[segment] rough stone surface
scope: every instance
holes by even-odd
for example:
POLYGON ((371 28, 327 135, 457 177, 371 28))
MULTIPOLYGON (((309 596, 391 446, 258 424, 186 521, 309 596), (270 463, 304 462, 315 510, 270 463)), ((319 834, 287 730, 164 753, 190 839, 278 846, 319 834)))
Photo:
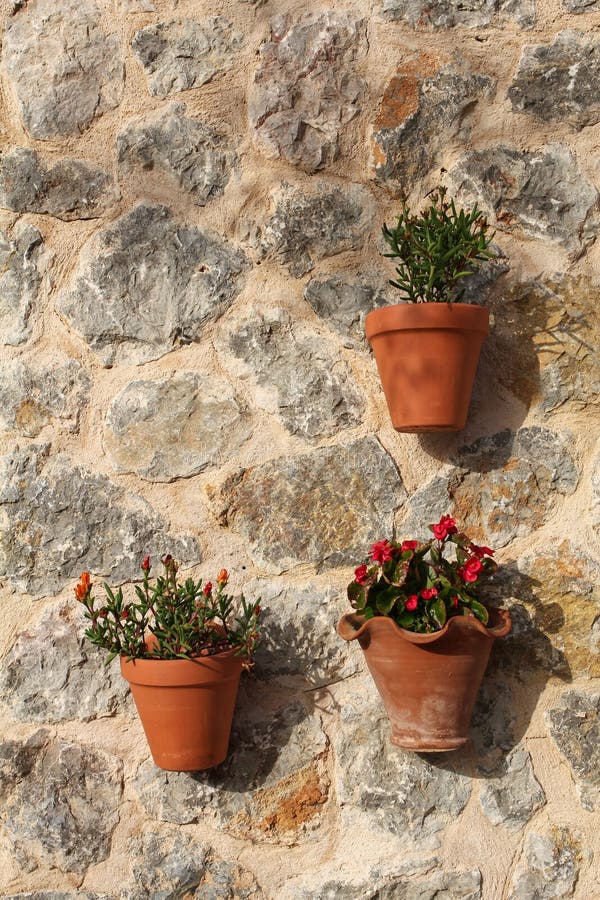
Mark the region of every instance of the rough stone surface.
POLYGON ((63 871, 81 874, 91 865, 106 859, 110 851, 112 833, 118 821, 118 809, 122 792, 122 762, 114 756, 62 740, 53 740, 41 729, 23 743, 17 740, 5 740, 0 745, 0 793, 4 817, 4 828, 17 860, 25 871, 30 871, 40 864, 59 868, 63 871))
POLYGON ((169 552, 181 562, 199 561, 200 551, 192 537, 176 538, 169 534, 162 518, 142 499, 126 493, 104 476, 73 465, 63 456, 48 457, 49 445, 31 445, 26 448, 16 449, 0 459, 0 515, 4 523, 0 536, 0 576, 6 577, 20 589, 35 594, 50 594, 60 589, 84 570, 108 576, 115 582, 139 577, 140 557, 145 553, 156 556, 169 552))
MULTIPOLYGON (((486 773, 504 774, 506 754, 515 746, 517 696, 519 696, 520 686, 513 689, 506 676, 498 680, 486 674, 478 694, 471 721, 470 738, 475 749, 479 768, 486 773)), ((496 653, 494 648, 491 659, 495 660, 496 653)))
POLYGON ((548 710, 546 716, 550 734, 568 764, 577 783, 581 804, 585 810, 592 811, 600 807, 600 694, 589 694, 576 690, 568 690, 563 693, 558 705, 548 710))
POLYGON ((294 896, 300 900, 312 900, 315 896, 314 890, 318 890, 319 900, 483 900, 481 872, 477 869, 461 871, 445 871, 441 869, 434 874, 422 879, 414 877, 380 881, 378 872, 374 871, 372 877, 365 883, 358 886, 338 879, 324 883, 315 889, 302 890, 294 896))
POLYGON ((51 215, 66 221, 97 218, 109 209, 118 197, 111 178, 107 173, 80 160, 67 158, 59 161, 53 165, 45 163, 34 150, 23 147, 18 147, 0 158, 0 206, 19 212, 31 212, 51 215))
POLYGON ((464 119, 479 100, 490 95, 494 82, 489 78, 458 69, 429 54, 421 53, 399 67, 387 85, 373 123, 371 143, 373 171, 376 181, 407 193, 417 179, 424 177, 436 164, 440 153, 464 127, 464 119))
POLYGON ((236 159, 236 154, 229 146, 225 138, 208 125, 185 115, 185 105, 173 104, 157 115, 137 118, 129 121, 117 137, 117 151, 120 168, 125 175, 138 172, 147 180, 150 173, 158 172, 166 176, 169 182, 175 182, 182 190, 191 195, 198 206, 204 206, 209 200, 222 195, 236 159))
POLYGON ((139 798, 149 814, 155 819, 181 824, 211 821, 218 827, 238 836, 260 842, 294 844, 301 835, 307 836, 319 826, 322 809, 328 795, 328 783, 324 765, 327 743, 318 714, 309 712, 299 701, 271 710, 267 696, 257 697, 257 685, 250 689, 242 690, 234 722, 228 759, 216 769, 197 773, 162 773, 149 763, 142 766, 135 783, 139 798))
POLYGON ((83 249, 73 281, 57 300, 57 310, 89 345, 105 365, 145 362, 160 357, 176 346, 198 340, 206 323, 219 317, 232 302, 240 288, 239 279, 247 264, 244 255, 219 237, 195 227, 174 223, 167 207, 142 203, 94 236, 83 249))
POLYGON ((591 516, 591 522, 596 534, 600 536, 600 452, 598 452, 593 463, 591 482, 592 491, 591 516))
POLYGON ((85 891, 70 892, 66 891, 37 891, 5 895, 4 900, 111 900, 110 896, 106 894, 98 894, 85 891))
POLYGON ((264 895, 253 876, 245 869, 216 855, 210 846, 197 841, 190 835, 180 832, 159 832, 148 826, 141 837, 132 841, 129 848, 133 861, 133 879, 135 887, 122 893, 123 900, 145 900, 150 897, 171 900, 181 897, 196 897, 205 900, 262 900, 264 895))
POLYGON ((113 661, 108 667, 101 652, 86 642, 83 635, 85 621, 79 607, 72 617, 67 606, 63 605, 46 610, 35 627, 20 633, 12 648, 0 665, 0 697, 7 705, 13 717, 21 721, 47 723, 73 719, 89 720, 122 711, 128 692, 127 683, 121 678, 118 661, 113 661))
POLYGON ((203 376, 190 372, 182 372, 157 381, 132 381, 114 398, 107 413, 104 443, 114 465, 120 471, 133 472, 150 481, 168 481, 197 474, 208 467, 219 465, 233 454, 250 434, 251 426, 245 411, 236 398, 228 382, 212 376, 203 376))
POLYGON ((243 42, 242 36, 224 16, 209 17, 201 22, 190 19, 179 19, 147 26, 136 33, 132 43, 133 50, 145 72, 151 94, 160 97, 202 86, 213 79, 215 75, 228 71, 234 65, 236 54, 243 42))
POLYGON ((405 23, 416 29, 436 30, 462 26, 470 28, 481 28, 497 22, 513 21, 522 28, 529 28, 535 23, 536 17, 534 0, 472 0, 468 4, 457 0, 435 0, 428 2, 421 0, 381 0, 381 12, 386 21, 405 23))
POLYGON ((599 0, 564 0, 564 4, 568 11, 575 14, 585 13, 598 9, 599 5, 599 0))
POLYGON ((364 57, 366 48, 365 21, 353 21, 347 14, 328 11, 316 18, 312 16, 293 24, 290 16, 279 16, 272 24, 270 40, 261 45, 259 66, 255 72, 249 97, 249 116, 257 146, 269 159, 282 158, 308 172, 313 172, 338 159, 340 130, 357 115, 365 84, 356 69, 356 62, 364 57))
POLYGON ((43 239, 39 230, 31 225, 23 223, 15 226, 12 234, 0 229, 0 342, 6 345, 17 346, 25 342, 31 334, 32 326, 31 317, 36 305, 46 261, 43 249, 43 239))
POLYGON ((392 461, 376 439, 368 437, 346 445, 320 449, 297 457, 285 456, 241 472, 231 477, 222 487, 218 498, 222 520, 246 538, 255 561, 268 572, 278 573, 300 563, 311 563, 319 568, 350 564, 365 555, 371 543, 391 533, 393 512, 403 503, 406 495, 402 481, 392 461), (267 507, 270 515, 263 515, 267 507))
POLYGON ((316 262, 326 257, 334 256, 345 251, 357 249, 363 244, 371 225, 373 210, 373 203, 369 194, 360 185, 350 184, 342 190, 336 186, 321 182, 319 193, 308 195, 285 186, 283 191, 276 198, 274 214, 265 225, 261 237, 259 249, 260 255, 286 266, 293 276, 299 278, 314 268, 316 262))
POLYGON ((553 828, 550 833, 542 834, 534 832, 529 834, 522 856, 515 870, 512 881, 512 890, 509 900, 564 900, 573 896, 577 882, 579 871, 580 845, 567 828, 553 828))
POLYGON ((255 671, 258 677, 288 685, 308 684, 312 687, 320 687, 353 675, 362 667, 362 657, 351 650, 337 635, 336 626, 342 614, 347 611, 347 602, 344 593, 332 586, 324 587, 317 582, 309 582, 300 589, 284 582, 257 580, 246 589, 247 596, 260 596, 263 636, 255 657, 255 671))
POLYGON ((235 374, 243 379, 249 376, 257 385, 255 403, 267 411, 279 414, 289 432, 308 439, 313 439, 336 434, 342 429, 359 425, 364 409, 364 400, 352 383, 351 372, 336 350, 332 349, 322 337, 304 323, 294 321, 288 312, 280 308, 271 308, 264 314, 255 314, 230 326, 226 341, 226 351, 236 357, 235 374))
POLYGON ((560 32, 551 45, 527 46, 520 61, 518 70, 508 92, 514 110, 533 115, 545 123, 568 122, 577 129, 600 122, 600 43, 589 39, 585 34, 572 31, 560 32))
POLYGON ((480 792, 480 801, 483 812, 494 825, 502 825, 512 831, 517 831, 523 828, 538 809, 545 805, 546 801, 545 793, 535 777, 530 755, 526 750, 517 747, 506 759, 502 774, 498 777, 487 781, 480 792))
POLYGON ((314 278, 309 281, 303 295, 314 311, 326 321, 340 334, 345 338, 345 345, 350 347, 366 345, 364 322, 367 312, 390 303, 392 290, 383 278, 375 273, 367 273, 355 279, 350 279, 343 275, 334 275, 323 279, 314 278))
POLYGON ((571 494, 576 488, 579 478, 578 470, 568 449, 569 436, 538 426, 529 426, 512 433, 508 430, 480 439, 470 446, 462 448, 458 453, 456 459, 464 474, 459 474, 451 481, 449 489, 454 505, 454 511, 473 540, 486 540, 496 548, 504 546, 515 538, 541 526, 552 509, 556 496, 571 494))
POLYGON ((80 414, 87 404, 91 385, 91 377, 78 361, 59 351, 54 351, 52 362, 39 361, 35 354, 9 361, 0 370, 0 430, 11 429, 27 437, 36 437, 46 425, 52 423, 69 432, 78 431, 80 414))
POLYGON ((404 845, 418 845, 421 850, 429 850, 439 845, 439 832, 456 819, 467 803, 471 792, 470 779, 451 770, 431 764, 424 756, 405 752, 393 747, 389 740, 389 724, 371 684, 367 683, 357 699, 344 703, 340 713, 340 722, 334 741, 334 750, 338 759, 337 789, 343 815, 348 822, 359 811, 367 817, 369 828, 401 838, 404 845))
POLYGON ((460 201, 467 206, 477 202, 498 229, 510 232, 520 232, 529 237, 546 240, 563 246, 577 257, 595 239, 598 227, 598 192, 582 175, 570 150, 564 144, 550 143, 533 152, 517 150, 504 146, 466 153, 449 174, 450 185, 460 201))
POLYGON ((91 0, 64 0, 59 5, 53 0, 30 0, 15 5, 15 13, 6 22, 2 56, 4 65, 17 98, 24 126, 32 137, 41 140, 80 134, 97 116, 119 105, 123 88, 123 65, 118 35, 104 31, 98 6, 91 0))

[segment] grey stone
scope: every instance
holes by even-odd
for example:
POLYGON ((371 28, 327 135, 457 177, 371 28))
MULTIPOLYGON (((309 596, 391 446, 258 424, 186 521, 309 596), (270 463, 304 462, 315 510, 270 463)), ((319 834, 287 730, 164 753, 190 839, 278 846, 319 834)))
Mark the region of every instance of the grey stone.
POLYGON ((31 136, 42 140, 80 134, 95 118, 118 105, 122 96, 124 71, 118 34, 104 32, 98 7, 92 0, 63 0, 59 5, 53 0, 30 0, 23 4, 17 4, 13 16, 6 21, 2 53, 4 65, 17 98, 24 125, 31 136))
POLYGON ((89 720, 123 711, 128 692, 127 684, 121 677, 117 659, 107 666, 101 651, 87 643, 83 633, 87 623, 78 606, 76 611, 77 621, 72 621, 68 606, 62 605, 47 610, 32 629, 21 632, 9 652, 0 665, 0 696, 16 719, 27 722, 51 723, 72 719, 89 720))
POLYGON ((600 535, 600 451, 593 462, 593 466, 591 478, 592 497, 591 508, 591 519, 592 525, 597 535, 600 535))
POLYGON ((113 900, 109 895, 93 893, 79 890, 75 892, 46 890, 41 891, 35 891, 23 893, 4 895, 4 900, 113 900))
POLYGON ((527 843, 513 875, 511 892, 508 900, 564 900, 573 896, 579 875, 580 844, 566 827, 552 829, 549 834, 531 833, 527 836, 527 843))
POLYGON ((240 532, 247 541, 254 560, 264 571, 276 574, 296 565, 311 563, 319 569, 351 564, 365 555, 370 543, 392 533, 394 511, 402 505, 406 495, 403 483, 394 463, 375 438, 367 437, 346 445, 322 448, 301 456, 284 456, 235 474, 221 487, 218 497, 222 522, 240 532))
POLYGON ((251 433, 251 424, 228 382, 213 376, 203 376, 190 372, 182 372, 160 380, 132 381, 114 398, 107 413, 104 441, 105 448, 117 470, 134 473, 150 481, 172 481, 177 478, 193 476, 230 458, 251 433))
POLYGON ((51 423, 70 433, 78 431, 80 414, 87 404, 92 380, 79 362, 58 350, 54 350, 51 363, 40 359, 38 353, 8 361, 0 371, 0 430, 12 429, 28 437, 36 437, 45 426, 51 423))
POLYGON ((584 34, 573 31, 564 31, 557 35, 552 44, 525 47, 517 72, 508 92, 514 110, 529 114, 546 123, 567 122, 577 129, 600 122, 600 42, 595 42, 584 34))
POLYGON ((374 212, 374 205, 371 197, 364 188, 356 184, 349 184, 342 190, 336 186, 322 182, 318 186, 318 193, 308 195, 286 185, 281 193, 276 197, 274 214, 264 226, 260 240, 260 255, 286 266, 293 276, 299 278, 311 270, 319 260, 361 247, 370 229, 374 212))
POLYGON ((507 430, 478 440, 470 446, 461 448, 456 455, 456 461, 463 471, 453 476, 449 486, 449 492, 454 504, 454 512, 473 541, 490 544, 495 548, 503 547, 516 537, 527 534, 543 525, 559 495, 570 495, 575 489, 579 479, 578 469, 569 451, 569 436, 538 426, 529 426, 514 433, 507 430))
POLYGON ((513 689, 505 676, 498 680, 489 674, 485 677, 478 694, 471 721, 470 736, 477 758, 479 768, 485 772, 495 772, 502 769, 506 753, 514 747, 518 705, 517 698, 520 694, 521 688, 519 684, 513 689))
POLYGON ((546 804, 545 793, 535 777, 530 755, 526 750, 516 747, 506 759, 501 775, 485 782, 480 794, 480 801, 483 812, 493 824, 505 826, 509 831, 518 831, 524 827, 538 809, 546 804))
MULTIPOLYGON (((329 347, 325 340, 309 326, 302 322, 294 321, 288 312, 280 308, 270 308, 267 312, 252 315, 229 326, 224 348, 240 362, 229 366, 235 374, 243 379, 249 377, 256 382, 255 403, 266 411, 278 414, 290 433, 309 439, 319 438, 336 434, 342 429, 359 425, 364 411, 364 399, 354 385, 352 374, 340 356, 337 347, 329 347)), ((221 360, 228 367, 227 355, 221 360)))
POLYGON ((457 818, 467 804, 471 791, 471 780, 449 768, 432 765, 425 756, 404 752, 390 744, 389 737, 389 724, 371 682, 365 682, 359 695, 344 702, 340 712, 340 721, 332 744, 337 758, 336 776, 338 799, 342 809, 342 817, 348 826, 356 820, 356 811, 366 817, 370 831, 391 834, 402 840, 404 849, 417 846, 424 851, 439 846, 439 832, 457 818))
POLYGON ((564 0, 564 5, 569 12, 576 14, 584 13, 598 9, 599 5, 600 5, 599 0, 564 0))
POLYGON ((440 475, 435 477, 418 489, 411 495, 406 504, 406 514, 399 529, 402 539, 428 540, 433 536, 429 525, 438 522, 442 515, 447 514, 452 505, 449 476, 440 475))
POLYGON ((240 276, 248 264, 243 253, 216 236, 192 226, 174 223, 167 207, 142 203, 93 236, 83 250, 72 283, 57 300, 57 310, 91 347, 105 365, 145 362, 162 356, 178 345, 198 340, 206 324, 220 316, 230 305, 241 288, 240 276))
POLYGON ((462 0, 435 0, 428 2, 421 0, 381 0, 381 13, 387 21, 404 22, 417 29, 437 30, 461 26, 472 28, 479 28, 493 24, 513 21, 522 28, 531 28, 536 20, 535 0, 471 0, 467 3, 462 0))
POLYGON ((19 589, 38 595, 49 595, 59 590, 72 579, 78 578, 83 568, 121 582, 138 578, 141 559, 147 554, 157 556, 169 552, 182 563, 199 561, 200 553, 193 537, 175 538, 167 532, 164 520, 141 498, 128 494, 104 476, 71 464, 62 454, 48 459, 49 445, 31 445, 22 449, 17 448, 0 459, 0 515, 4 526, 0 533, 0 575, 6 577, 19 589))
POLYGON ((450 184, 459 201, 469 205, 477 202, 495 226, 503 231, 520 232, 532 238, 543 239, 564 246, 577 258, 596 239, 598 225, 598 192, 582 175, 570 150, 561 143, 550 143, 533 152, 517 150, 502 146, 466 153, 448 175, 450 184))
POLYGON ((125 14, 132 13, 151 12, 155 11, 155 6, 152 0, 120 0, 121 9, 125 14))
POLYGON ((357 22, 348 15, 329 10, 317 16, 304 17, 294 25, 290 15, 279 16, 272 23, 270 40, 261 45, 259 65, 254 74, 248 101, 248 111, 257 147, 270 159, 282 158, 308 172, 313 172, 335 161, 339 154, 339 141, 341 129, 357 115, 365 85, 357 70, 357 63, 364 58, 366 51, 366 30, 364 20, 357 22))
POLYGON ((110 754, 61 740, 51 740, 45 732, 39 731, 23 744, 16 740, 5 740, 0 746, 0 794, 4 815, 4 828, 18 864, 27 872, 40 865, 57 868, 61 871, 82 874, 90 867, 107 858, 110 852, 112 833, 119 820, 118 810, 122 794, 122 761, 110 754))
POLYGON ((291 687, 307 684, 311 687, 320 687, 353 675, 362 667, 362 660, 359 654, 354 654, 337 634, 336 627, 340 616, 347 611, 347 601, 343 592, 334 586, 324 587, 314 580, 299 587, 284 582, 259 580, 250 584, 245 592, 251 597, 260 597, 262 632, 261 641, 254 657, 256 674, 270 681, 276 680, 291 687))
POLYGON ((372 127, 371 148, 375 181, 406 193, 410 191, 416 180, 424 177, 437 163, 439 155, 466 126, 465 119, 480 99, 491 96, 493 85, 491 79, 462 70, 448 64, 442 65, 431 55, 422 53, 400 66, 386 87, 372 127))
POLYGON ((327 882, 314 889, 301 890, 293 895, 297 900, 311 900, 318 896, 319 900, 482 900, 482 878, 479 869, 456 871, 445 871, 440 869, 433 874, 423 879, 413 877, 381 881, 376 869, 367 882, 359 886, 337 879, 327 882))
POLYGON ((147 76, 150 93, 155 96, 165 97, 173 93, 199 87, 208 82, 216 75, 229 70, 233 66, 236 55, 243 42, 243 36, 233 28, 232 22, 222 16, 206 18, 201 22, 190 19, 179 19, 147 26, 136 33, 132 42, 132 47, 147 76))
POLYGON ((303 295, 314 311, 346 339, 345 345, 351 347, 365 345, 364 322, 367 312, 393 302, 391 289, 382 277, 374 273, 367 273, 351 280, 344 275, 333 275, 322 279, 314 278, 309 281, 303 295))
POLYGON ((34 227, 25 223, 19 223, 13 230, 12 234, 0 230, 0 342, 6 345, 17 346, 25 342, 30 335, 32 326, 31 317, 36 305, 46 261, 41 233, 34 227))
POLYGON ((127 893, 127 900, 145 900, 151 896, 155 900, 176 900, 183 897, 193 897, 199 900, 261 900, 265 896, 249 871, 216 855, 209 845, 198 842, 189 834, 178 832, 155 831, 148 825, 140 838, 132 840, 128 853, 133 857, 133 875, 135 887, 127 893))
POLYGON ((35 151, 25 147, 18 147, 0 158, 0 205, 17 212, 31 212, 51 215, 65 221, 97 218, 109 209, 119 197, 111 178, 107 173, 80 160, 65 158, 52 165, 46 164, 35 151))
POLYGON ((568 690, 563 693, 557 706, 548 709, 545 714, 550 734, 565 759, 574 776, 583 808, 590 811, 600 808, 600 694, 589 694, 576 690, 568 690))
POLYGON ((285 844, 295 843, 300 834, 308 836, 319 825, 321 809, 327 798, 328 784, 324 766, 327 743, 318 714, 309 713, 297 699, 273 710, 271 700, 261 694, 255 682, 249 689, 242 684, 230 742, 229 756, 221 766, 207 772, 189 773, 163 773, 149 763, 141 767, 134 786, 147 813, 155 819, 181 824, 210 821, 219 828, 246 839, 285 844))
POLYGON ((195 119, 185 116, 185 106, 173 104, 157 115, 137 118, 129 121, 117 137, 118 160, 122 172, 127 175, 137 172, 142 173, 146 184, 150 172, 154 173, 158 170, 192 196, 197 206, 204 206, 209 200, 222 195, 237 157, 224 138, 208 125, 195 119))

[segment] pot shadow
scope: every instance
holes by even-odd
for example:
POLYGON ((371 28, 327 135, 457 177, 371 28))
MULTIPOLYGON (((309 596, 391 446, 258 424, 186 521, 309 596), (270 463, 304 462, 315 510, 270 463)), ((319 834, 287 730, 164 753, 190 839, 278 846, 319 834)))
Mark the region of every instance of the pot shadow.
POLYGON ((572 682, 572 672, 566 655, 553 644, 550 635, 559 634, 565 623, 564 611, 559 603, 543 603, 538 596, 540 581, 519 571, 515 561, 503 565, 495 578, 489 594, 490 603, 500 605, 502 598, 509 598, 503 605, 510 610, 513 626, 509 635, 495 642, 471 720, 469 741, 464 748, 444 754, 420 754, 430 765, 477 779, 496 778, 504 772, 511 753, 520 746, 529 726, 541 694, 550 678, 556 678, 567 683, 572 682))

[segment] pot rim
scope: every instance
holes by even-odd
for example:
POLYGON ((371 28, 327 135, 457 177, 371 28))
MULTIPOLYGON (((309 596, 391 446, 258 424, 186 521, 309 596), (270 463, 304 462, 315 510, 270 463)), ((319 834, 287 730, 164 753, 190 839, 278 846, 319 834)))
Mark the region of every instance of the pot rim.
POLYGON ((401 637, 411 643, 418 644, 428 644, 439 640, 447 634, 451 629, 470 630, 474 629, 490 639, 504 637, 511 631, 512 623, 509 610, 492 607, 489 612, 495 612, 501 621, 489 628, 474 616, 454 616, 449 619, 441 630, 428 634, 416 633, 403 628, 388 616, 380 615, 367 620, 362 615, 355 613, 347 613, 340 619, 337 629, 338 633, 344 640, 349 641, 355 640, 368 631, 374 622, 387 623, 384 627, 391 628, 401 637))
POLYGON ((380 307, 370 311, 365 318, 365 330, 368 341, 384 332, 393 331, 438 329, 445 330, 468 330, 486 335, 489 331, 489 310, 482 305, 449 302, 411 303, 407 302, 380 307))

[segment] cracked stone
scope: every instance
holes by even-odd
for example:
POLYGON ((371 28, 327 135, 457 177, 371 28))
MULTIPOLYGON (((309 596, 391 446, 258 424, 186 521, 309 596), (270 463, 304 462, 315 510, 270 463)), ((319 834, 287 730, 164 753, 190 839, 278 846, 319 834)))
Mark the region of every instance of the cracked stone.
POLYGON ((352 348, 356 345, 366 347, 364 323, 367 313, 372 310, 392 303, 391 290, 385 280, 375 273, 368 273, 352 280, 343 275, 334 275, 322 279, 314 278, 309 281, 303 295, 314 311, 326 321, 334 329, 345 338, 345 346, 352 348))
POLYGON ((392 460, 374 437, 365 437, 347 445, 327 447, 299 456, 285 456, 242 471, 229 478, 214 497, 222 520, 247 539, 253 559, 264 571, 276 574, 296 565, 309 563, 321 568, 352 564, 364 555, 374 541, 392 533, 394 513, 407 497, 402 480, 392 460))
POLYGON ((600 122, 600 42, 595 42, 584 34, 569 30, 558 33, 552 44, 525 47, 516 75, 508 92, 514 110, 529 114, 546 123, 567 122, 577 130, 600 122))
POLYGON ((313 269, 317 262, 345 251, 359 249, 363 244, 371 227, 374 211, 374 205, 371 197, 364 188, 356 184, 348 184, 344 189, 321 182, 318 186, 320 192, 309 195, 285 185, 282 192, 276 197, 274 214, 263 227, 259 250, 261 256, 286 266, 294 277, 299 278, 313 269))
POLYGON ((293 434, 309 439, 313 439, 336 434, 342 429, 359 425, 364 411, 364 399, 354 385, 352 374, 335 347, 330 348, 321 336, 303 322, 294 321, 288 312, 280 308, 271 308, 267 312, 253 315, 230 325, 223 341, 225 352, 233 355, 237 362, 228 363, 227 354, 221 361, 239 378, 246 380, 251 379, 256 383, 255 400, 257 406, 281 417, 286 428, 293 434))
POLYGON ((509 900, 565 900, 573 896, 579 875, 581 852, 581 845, 566 827, 552 829, 549 834, 532 833, 528 835, 526 845, 514 872, 509 900))
POLYGON ((399 67, 387 85, 372 126, 371 146, 373 174, 376 181, 393 188, 409 192, 417 179, 423 178, 437 164, 439 155, 452 139, 465 130, 465 119, 478 101, 491 95, 494 83, 489 78, 458 69, 430 54, 421 53, 399 67))
POLYGON ((132 42, 132 48, 143 68, 148 81, 149 90, 152 95, 161 97, 199 87, 212 80, 215 75, 223 73, 232 68, 244 37, 233 28, 232 23, 223 16, 206 18, 201 22, 190 19, 183 19, 149 25, 136 33, 132 42))
POLYGON ((229 146, 227 140, 210 126, 198 120, 185 116, 185 105, 173 104, 157 115, 137 118, 129 121, 117 137, 118 161, 122 172, 127 175, 139 173, 147 185, 150 172, 154 175, 157 171, 191 195, 196 205, 203 206, 212 199, 222 195, 236 160, 236 154, 229 146))
POLYGON ((133 363, 138 364, 161 357, 176 346, 199 340, 205 325, 219 317, 231 304, 241 288, 240 277, 248 265, 244 254, 219 237, 195 227, 174 222, 168 209, 164 206, 141 203, 91 238, 82 251, 72 283, 58 298, 57 311, 82 337, 105 365, 133 363))
POLYGON ((530 755, 526 750, 517 748, 507 757, 501 774, 497 777, 486 781, 480 793, 480 801, 483 812, 494 825, 504 825, 509 831, 516 832, 523 828, 532 817, 536 811, 546 804, 546 796, 541 786, 535 777, 530 755))
POLYGON ((98 5, 90 0, 63 0, 59 5, 53 0, 30 0, 23 4, 16 4, 14 14, 6 21, 2 56, 11 87, 15 92, 24 126, 33 138, 44 140, 79 134, 91 124, 93 119, 118 106, 123 92, 124 70, 118 34, 104 32, 98 5))
POLYGON ((559 143, 550 143, 533 152, 517 150, 502 146, 466 153, 448 175, 453 192, 460 202, 472 206, 475 202, 488 216, 492 224, 502 231, 522 233, 530 238, 547 240, 565 247, 576 258, 595 240, 599 224, 598 207, 598 192, 582 175, 569 148, 559 143))
POLYGON ((252 82, 248 103, 249 116, 257 147, 270 159, 282 158, 307 172, 313 172, 335 161, 339 154, 340 136, 344 126, 358 115, 360 101, 364 91, 364 83, 355 68, 366 54, 366 28, 364 20, 356 21, 346 14, 328 11, 317 17, 305 17, 293 25, 291 16, 279 16, 272 23, 270 39, 260 46, 260 60, 252 82))
POLYGON ((85 873, 88 867, 106 859, 110 853, 112 833, 119 820, 118 811, 122 793, 122 761, 113 755, 61 740, 51 740, 47 731, 40 730, 23 743, 9 739, 0 743, 0 796, 5 814, 4 827, 17 862, 26 873, 41 865, 56 868, 63 872, 85 873))
POLYGON ((150 481, 168 482, 183 477, 190 477, 231 458, 251 433, 251 424, 229 383, 220 378, 181 371, 165 379, 132 381, 112 401, 107 414, 104 441, 105 448, 117 470, 134 473, 150 481))
POLYGON ((0 230, 0 343, 12 346, 17 346, 25 342, 31 334, 32 326, 31 318, 36 305, 46 264, 46 255, 43 249, 43 238, 38 229, 28 224, 18 223, 11 233, 0 230))
POLYGON ((12 429, 28 437, 36 437, 45 426, 51 423, 70 433, 78 432, 80 414, 87 404, 91 385, 91 377, 78 361, 57 350, 53 350, 52 363, 41 361, 38 353, 8 361, 0 371, 0 429, 12 429))
POLYGON ((589 694, 576 690, 567 690, 562 695, 557 706, 548 709, 545 714, 550 734, 567 763, 575 780, 581 804, 584 809, 592 812, 600 806, 600 694, 589 694))
POLYGON ((61 589, 84 570, 121 582, 139 578, 140 558, 147 553, 154 557, 170 553, 182 563, 198 562, 201 556, 195 540, 192 536, 175 537, 168 533, 164 520, 141 498, 127 493, 104 476, 72 464, 64 455, 49 456, 49 444, 16 449, 0 459, 0 513, 4 526, 0 534, 0 573, 19 589, 38 595, 49 595, 61 589))
POLYGON ((484 27, 499 22, 514 22, 520 27, 525 29, 534 26, 536 19, 535 0, 472 0, 467 5, 460 0, 431 0, 427 3, 422 0, 381 0, 381 13, 388 22, 404 22, 413 28, 420 30, 434 30, 451 28, 457 26, 472 28, 484 27))

